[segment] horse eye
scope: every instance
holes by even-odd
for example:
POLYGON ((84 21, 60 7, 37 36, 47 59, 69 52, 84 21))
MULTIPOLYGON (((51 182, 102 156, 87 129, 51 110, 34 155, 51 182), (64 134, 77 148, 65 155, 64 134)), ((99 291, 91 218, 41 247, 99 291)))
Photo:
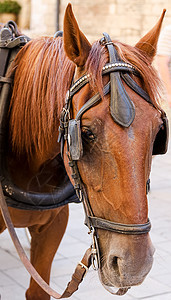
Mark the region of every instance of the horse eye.
POLYGON ((88 128, 82 127, 82 138, 90 141, 94 141, 96 137, 95 136, 92 131, 88 128))

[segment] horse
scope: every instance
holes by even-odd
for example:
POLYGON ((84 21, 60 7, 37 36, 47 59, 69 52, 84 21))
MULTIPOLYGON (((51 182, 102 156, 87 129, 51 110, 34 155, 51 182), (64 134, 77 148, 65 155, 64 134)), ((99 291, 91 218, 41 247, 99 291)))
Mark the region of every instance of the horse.
MULTIPOLYGON (((55 175, 55 180, 45 178, 42 185, 35 179, 44 167, 48 166, 60 152, 62 147, 62 154, 65 168, 71 182, 77 190, 78 197, 88 197, 93 216, 87 216, 90 229, 94 226, 99 246, 100 267, 99 272, 102 283, 107 287, 112 286, 120 288, 127 288, 141 284, 152 267, 154 250, 149 234, 150 226, 148 218, 148 206, 146 190, 146 184, 150 175, 152 154, 158 154, 154 147, 157 136, 161 133, 165 125, 163 112, 159 104, 160 95, 159 90, 160 81, 152 64, 162 23, 164 12, 155 26, 133 47, 117 41, 111 41, 108 35, 104 33, 104 38, 97 41, 91 45, 84 34, 80 29, 72 10, 71 4, 67 4, 64 19, 63 37, 43 37, 34 39, 27 43, 18 53, 12 65, 14 76, 13 88, 8 115, 8 145, 7 158, 10 175, 17 186, 27 191, 30 187, 41 192, 52 192, 60 173, 55 175), (73 121, 67 129, 62 126, 69 119, 73 121), (78 180, 82 185, 82 191, 78 190, 78 180), (60 117, 62 110, 65 118, 60 117), (112 62, 112 58, 116 58, 116 62, 112 62), (66 96, 68 89, 70 95, 66 96), (74 173, 75 167, 78 171, 74 173)), ((9 211, 15 227, 28 227, 31 237, 31 262, 35 268, 45 281, 49 284, 51 266, 52 262, 66 229, 69 213, 68 204, 57 208, 45 210, 27 210, 9 207, 9 211)), ((38 286, 32 277, 26 293, 26 300, 49 300, 50 296, 38 286)), ((0 232, 4 231, 6 226, 0 213, 0 232)), ((159 145, 165 143, 160 140, 159 145)))

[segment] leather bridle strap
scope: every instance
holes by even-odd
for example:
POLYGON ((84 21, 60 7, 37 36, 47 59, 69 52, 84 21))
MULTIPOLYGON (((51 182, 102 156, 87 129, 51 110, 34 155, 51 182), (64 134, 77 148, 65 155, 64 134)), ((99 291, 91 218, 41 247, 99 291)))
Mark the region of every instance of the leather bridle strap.
POLYGON ((127 224, 115 223, 115 222, 100 218, 89 216, 88 217, 89 221, 90 219, 90 224, 94 227, 100 229, 111 231, 117 233, 129 235, 137 235, 144 234, 149 232, 151 228, 151 224, 149 220, 148 221, 147 223, 141 224, 127 224))
POLYGON ((152 102, 148 94, 135 82, 129 74, 125 73, 121 73, 121 77, 130 88, 140 96, 146 101, 150 104, 154 106, 156 108, 152 102))
POLYGON ((4 195, 2 190, 2 186, 0 182, 0 204, 1 210, 4 220, 15 247, 22 262, 27 270, 30 274, 31 276, 44 291, 49 295, 56 299, 67 298, 71 296, 78 288, 91 264, 91 248, 88 248, 83 257, 81 261, 81 262, 78 263, 74 273, 73 273, 71 281, 68 283, 67 287, 61 296, 59 293, 58 293, 47 284, 38 273, 30 262, 22 246, 21 245, 14 228, 8 209, 4 195))

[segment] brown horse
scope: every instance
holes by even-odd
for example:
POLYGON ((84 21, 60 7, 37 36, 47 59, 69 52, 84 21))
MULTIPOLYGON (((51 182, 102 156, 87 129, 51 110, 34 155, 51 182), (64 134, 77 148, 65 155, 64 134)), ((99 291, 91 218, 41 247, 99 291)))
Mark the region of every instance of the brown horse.
MULTIPOLYGON (((72 98, 72 116, 75 117, 82 106, 97 92, 101 95, 102 101, 85 112, 81 120, 81 126, 83 145, 83 156, 78 162, 79 172, 86 189, 93 212, 95 216, 108 220, 126 224, 145 224, 148 219, 148 209, 146 193, 146 185, 150 172, 154 139, 163 123, 158 103, 159 95, 158 91, 159 81, 156 73, 151 64, 156 52, 157 43, 164 13, 154 28, 133 47, 117 42, 113 42, 118 54, 125 63, 130 63, 141 76, 132 73, 131 76, 138 85, 148 93, 152 104, 148 103, 122 80, 122 84, 133 103, 135 114, 133 122, 127 127, 119 125, 112 117, 109 106, 111 94, 103 95, 103 87, 109 80, 109 74, 102 76, 102 69, 110 61, 107 47, 98 41, 91 45, 79 28, 74 16, 70 5, 67 6, 64 21, 64 37, 50 38, 39 38, 31 41, 23 47, 16 57, 13 67, 15 73, 13 91, 9 114, 9 144, 8 159, 12 177, 15 184, 23 189, 27 190, 28 184, 40 170, 43 164, 52 159, 60 152, 60 145, 57 141, 60 113, 65 102, 65 96, 72 83, 73 77, 75 81, 85 74, 90 74, 89 84, 84 85, 72 98)), ((126 287, 140 284, 151 269, 154 250, 148 233, 138 235, 124 234, 98 229, 101 258, 101 266, 100 270, 102 282, 107 286, 126 287)), ((65 231, 68 218, 68 205, 51 210, 39 211, 22 210, 14 208, 9 208, 12 219, 16 227, 28 227, 31 235, 31 262, 45 281, 49 283, 51 264, 65 231)), ((26 295, 26 300, 47 300, 51 298, 31 279, 26 295)), ((66 144, 64 150, 64 162, 67 173, 72 183, 74 183, 68 163, 66 144)), ((0 214, 0 233, 5 229, 5 225, 2 217, 0 214)), ((45 184, 42 191, 51 191, 51 186, 45 184)))

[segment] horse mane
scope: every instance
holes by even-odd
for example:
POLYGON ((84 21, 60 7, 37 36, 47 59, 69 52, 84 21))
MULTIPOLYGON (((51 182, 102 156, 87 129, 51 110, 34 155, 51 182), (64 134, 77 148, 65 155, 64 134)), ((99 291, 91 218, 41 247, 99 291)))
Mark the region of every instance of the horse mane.
MULTIPOLYGON (((15 73, 13 91, 10 108, 10 135, 13 148, 19 153, 26 152, 29 158, 35 152, 40 154, 47 150, 49 145, 52 141, 52 137, 59 124, 59 116, 64 104, 66 92, 70 86, 74 72, 75 66, 66 56, 63 47, 63 42, 62 38, 40 38, 31 41, 19 52, 14 62, 13 69, 15 73)), ((120 56, 123 61, 131 63, 139 72, 141 76, 143 87, 149 95, 154 106, 158 107, 159 99, 159 79, 156 72, 145 55, 139 50, 134 47, 129 46, 119 42, 115 41, 114 44, 117 49, 120 56)), ((94 91, 99 92, 103 97, 102 70, 103 66, 107 63, 109 58, 106 47, 102 47, 98 41, 93 44, 86 63, 85 71, 91 75, 91 79, 90 84, 94 91)), ((58 133, 56 131, 56 141, 58 133)))
POLYGON ((22 48, 16 57, 13 65, 14 79, 13 93, 12 95, 9 114, 10 130, 10 136, 13 149, 19 154, 24 153, 29 157, 36 152, 40 155, 48 149, 48 145, 52 142, 52 138, 55 129, 58 137, 59 116, 64 104, 66 93, 71 83, 74 71, 74 65, 66 56, 64 52, 62 38, 39 38, 31 41, 22 48))

